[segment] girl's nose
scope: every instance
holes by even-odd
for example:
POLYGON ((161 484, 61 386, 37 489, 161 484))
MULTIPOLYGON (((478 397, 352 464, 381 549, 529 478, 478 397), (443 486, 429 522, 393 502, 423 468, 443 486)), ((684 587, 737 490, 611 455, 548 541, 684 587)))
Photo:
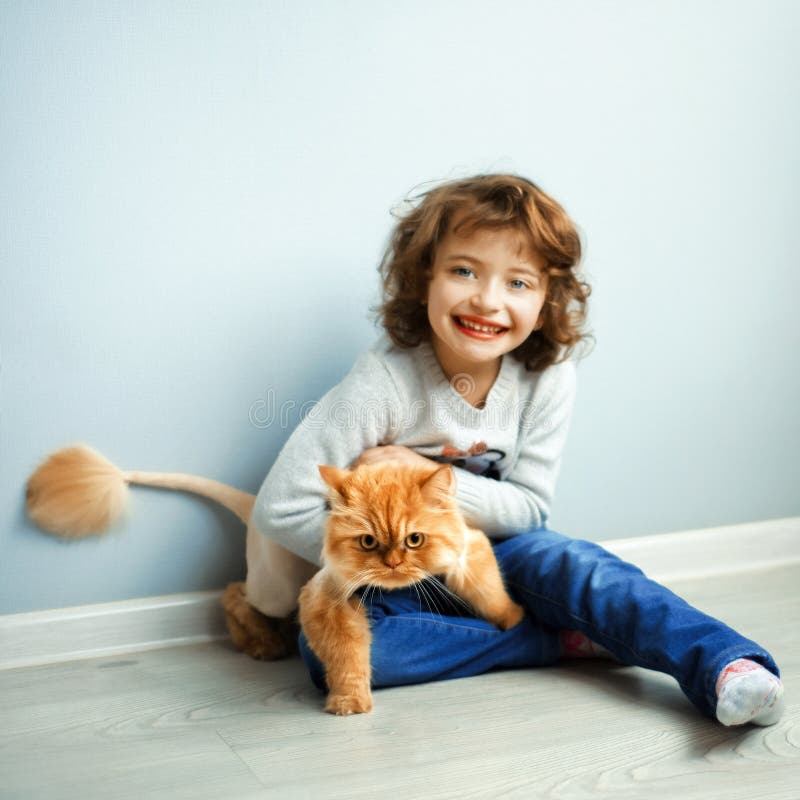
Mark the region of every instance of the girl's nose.
POLYGON ((501 309, 502 305, 500 294, 500 288, 495 281, 489 281, 478 287, 478 290, 473 294, 472 301, 475 308, 479 308, 486 314, 495 312, 501 309))

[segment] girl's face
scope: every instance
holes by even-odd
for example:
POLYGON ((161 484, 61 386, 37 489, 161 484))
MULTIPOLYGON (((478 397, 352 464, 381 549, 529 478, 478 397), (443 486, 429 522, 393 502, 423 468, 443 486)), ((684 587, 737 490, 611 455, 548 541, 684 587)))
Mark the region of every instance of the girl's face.
POLYGON ((528 246, 520 232, 514 229, 477 229, 468 235, 455 235, 452 225, 450 231, 437 248, 427 295, 428 318, 432 329, 432 344, 443 370, 450 378, 459 373, 474 374, 499 365, 501 357, 524 342, 532 332, 541 326, 540 315, 546 297, 547 283, 544 260, 528 246))

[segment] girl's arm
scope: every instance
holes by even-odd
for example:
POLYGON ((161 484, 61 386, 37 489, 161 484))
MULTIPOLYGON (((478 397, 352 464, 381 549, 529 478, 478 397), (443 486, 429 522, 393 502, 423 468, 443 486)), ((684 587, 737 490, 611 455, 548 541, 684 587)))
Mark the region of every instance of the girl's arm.
POLYGON ((457 480, 457 501, 469 523, 493 537, 505 537, 542 526, 548 518, 574 403, 576 384, 575 365, 571 362, 565 362, 549 368, 542 374, 537 391, 543 399, 534 403, 535 412, 522 420, 520 428, 520 447, 518 459, 502 481, 476 475, 462 468, 456 468, 457 480))
POLYGON ((350 373, 319 401, 291 435, 269 472, 257 496, 253 514, 254 525, 268 537, 305 560, 319 564, 327 504, 328 488, 319 476, 318 465, 324 464, 347 468, 364 450, 392 440, 393 428, 402 410, 395 385, 382 360, 370 350, 360 356, 350 373))

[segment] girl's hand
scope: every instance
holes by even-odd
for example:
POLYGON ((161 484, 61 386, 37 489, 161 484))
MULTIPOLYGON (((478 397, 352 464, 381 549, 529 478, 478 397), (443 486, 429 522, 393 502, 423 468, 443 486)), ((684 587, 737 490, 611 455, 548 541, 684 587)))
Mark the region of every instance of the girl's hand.
POLYGON ((373 464, 387 462, 392 462, 410 466, 423 466, 434 467, 437 463, 404 446, 387 445, 385 446, 378 446, 366 449, 353 463, 353 468, 366 464, 373 464))

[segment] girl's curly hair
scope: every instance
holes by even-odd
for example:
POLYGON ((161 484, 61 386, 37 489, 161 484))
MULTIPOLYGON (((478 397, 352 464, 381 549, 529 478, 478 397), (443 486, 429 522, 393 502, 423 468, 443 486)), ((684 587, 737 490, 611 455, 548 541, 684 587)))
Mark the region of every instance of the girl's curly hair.
POLYGON ((383 286, 383 301, 376 312, 394 344, 406 348, 415 347, 432 336, 425 301, 437 246, 448 232, 456 212, 463 213, 457 227, 467 233, 482 228, 512 228, 520 231, 546 263, 547 295, 542 311, 542 326, 511 353, 531 371, 538 371, 568 358, 581 341, 593 338, 582 329, 586 321, 586 304, 592 288, 576 273, 581 254, 580 238, 575 226, 559 203, 526 178, 508 174, 487 174, 445 183, 418 196, 419 202, 399 218, 380 266, 383 286))

